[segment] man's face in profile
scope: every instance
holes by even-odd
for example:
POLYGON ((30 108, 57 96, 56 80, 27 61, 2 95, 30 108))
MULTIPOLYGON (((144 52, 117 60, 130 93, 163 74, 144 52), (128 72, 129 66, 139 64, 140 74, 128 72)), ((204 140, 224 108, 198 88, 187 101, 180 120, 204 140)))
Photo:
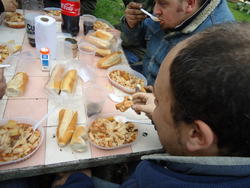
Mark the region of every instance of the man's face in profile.
POLYGON ((173 29, 184 21, 188 16, 185 12, 184 6, 186 2, 186 0, 181 1, 179 0, 155 0, 154 13, 154 14, 158 16, 160 20, 160 25, 163 30, 172 29, 173 29))
POLYGON ((179 51, 179 50, 183 48, 185 41, 180 43, 170 51, 165 59, 163 64, 162 64, 154 86, 155 103, 156 107, 153 113, 152 118, 154 122, 162 145, 167 152, 173 155, 182 155, 185 150, 183 147, 182 139, 180 136, 180 131, 178 127, 182 126, 177 126, 175 122, 172 117, 171 111, 171 107, 173 103, 174 99, 172 93, 170 82, 170 74, 169 69, 174 58, 179 51))

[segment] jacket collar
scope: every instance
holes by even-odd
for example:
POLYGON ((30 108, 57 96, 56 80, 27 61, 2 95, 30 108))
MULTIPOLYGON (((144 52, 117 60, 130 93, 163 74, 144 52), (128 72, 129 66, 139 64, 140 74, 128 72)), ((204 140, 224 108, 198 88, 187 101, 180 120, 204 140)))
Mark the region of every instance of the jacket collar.
POLYGON ((152 160, 160 163, 164 166, 175 171, 176 171, 188 174, 207 175, 230 176, 249 176, 250 174, 250 158, 246 157, 195 157, 175 156, 171 156, 165 153, 166 154, 159 154, 147 155, 142 157, 143 160, 152 160))
POLYGON ((183 33, 188 33, 192 32, 198 27, 202 24, 203 21, 207 19, 210 14, 211 16, 212 11, 214 11, 217 6, 218 6, 221 1, 222 0, 207 0, 200 8, 197 12, 195 12, 192 16, 185 20, 179 25, 175 28, 175 31, 180 31, 183 33))

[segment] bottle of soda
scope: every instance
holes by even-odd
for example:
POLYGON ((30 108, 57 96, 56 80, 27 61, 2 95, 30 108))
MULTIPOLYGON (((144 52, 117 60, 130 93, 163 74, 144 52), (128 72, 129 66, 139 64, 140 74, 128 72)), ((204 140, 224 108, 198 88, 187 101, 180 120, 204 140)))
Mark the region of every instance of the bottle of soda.
POLYGON ((79 32, 79 26, 80 8, 80 0, 61 0, 61 7, 62 23, 61 28, 63 33, 64 32, 69 33, 73 36, 76 36, 79 32))

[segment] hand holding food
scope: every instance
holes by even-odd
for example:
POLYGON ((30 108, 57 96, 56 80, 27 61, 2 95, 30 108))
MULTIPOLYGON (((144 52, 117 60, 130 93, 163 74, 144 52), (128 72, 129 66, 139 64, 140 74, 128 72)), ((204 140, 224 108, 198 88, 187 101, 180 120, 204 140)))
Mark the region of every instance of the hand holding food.
POLYGON ((152 114, 155 108, 154 100, 155 98, 153 94, 151 93, 136 93, 131 97, 133 97, 133 101, 134 105, 132 107, 139 115, 141 112, 145 112, 148 117, 151 118, 152 116, 152 114))
POLYGON ((146 18, 146 16, 142 11, 141 13, 140 8, 142 8, 142 4, 140 3, 130 2, 127 6, 125 11, 125 15, 126 21, 128 25, 130 28, 134 28, 137 24, 146 18))

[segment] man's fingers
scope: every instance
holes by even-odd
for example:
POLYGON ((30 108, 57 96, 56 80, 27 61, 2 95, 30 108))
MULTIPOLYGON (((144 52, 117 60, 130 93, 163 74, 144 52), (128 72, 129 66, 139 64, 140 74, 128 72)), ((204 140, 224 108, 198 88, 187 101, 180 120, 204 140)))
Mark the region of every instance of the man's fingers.
POLYGON ((142 8, 142 4, 141 3, 131 2, 127 5, 127 8, 132 9, 138 9, 142 8))
POLYGON ((141 112, 150 113, 151 110, 147 107, 149 106, 143 105, 133 105, 132 108, 133 109, 137 112, 141 112))

